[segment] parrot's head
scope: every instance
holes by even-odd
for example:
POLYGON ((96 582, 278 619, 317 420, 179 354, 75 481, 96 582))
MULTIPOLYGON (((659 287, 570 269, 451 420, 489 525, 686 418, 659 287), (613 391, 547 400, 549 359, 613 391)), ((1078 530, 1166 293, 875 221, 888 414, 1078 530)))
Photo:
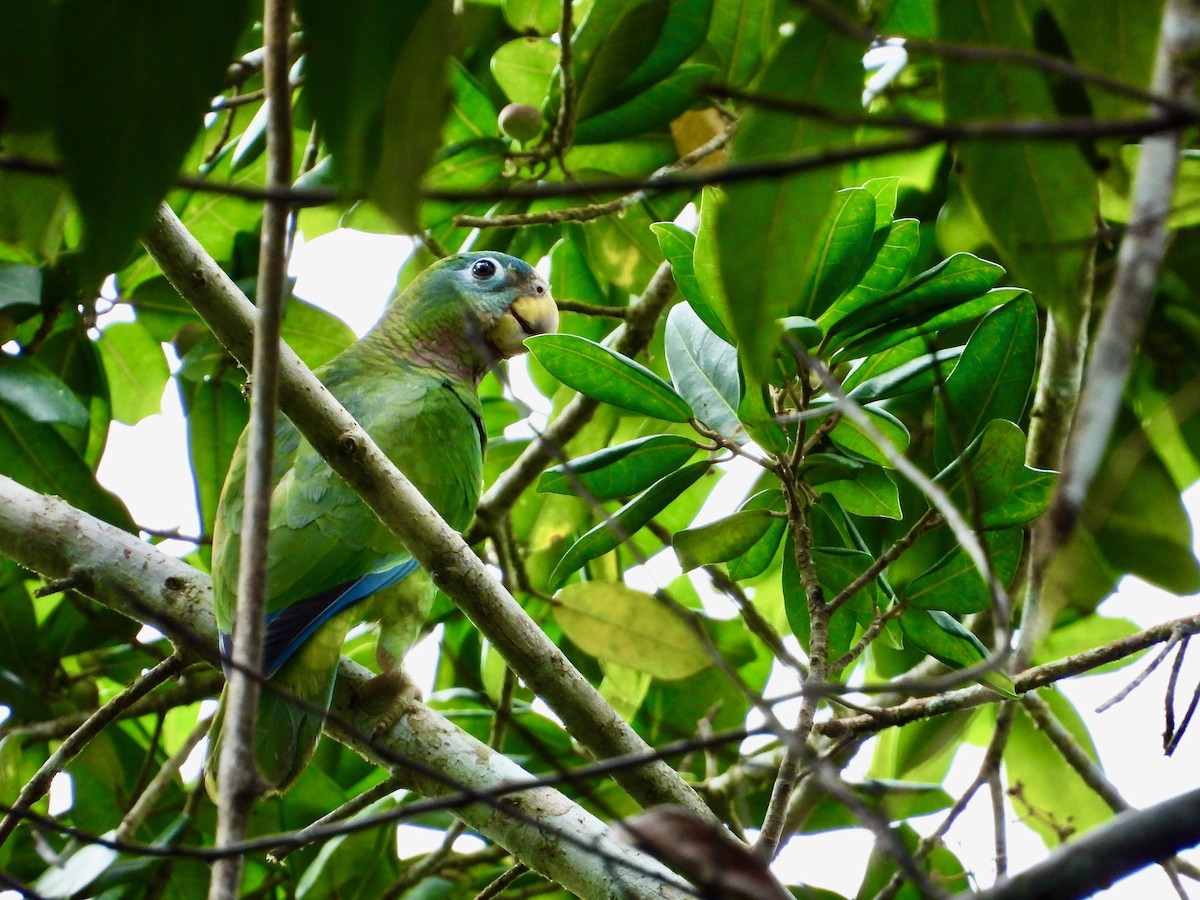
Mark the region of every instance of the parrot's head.
POLYGON ((546 281, 525 261, 500 252, 471 252, 444 258, 425 271, 394 301, 388 314, 401 317, 402 326, 412 332, 423 355, 436 348, 470 357, 470 368, 481 371, 496 362, 525 352, 524 340, 530 336, 557 331, 559 313, 546 281))

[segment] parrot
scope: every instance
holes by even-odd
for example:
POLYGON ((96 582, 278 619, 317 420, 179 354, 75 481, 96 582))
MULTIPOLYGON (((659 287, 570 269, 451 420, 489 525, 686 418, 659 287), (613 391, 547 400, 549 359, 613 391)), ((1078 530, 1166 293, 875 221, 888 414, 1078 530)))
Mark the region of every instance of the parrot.
MULTIPOLYGON (((327 713, 332 696, 342 644, 351 628, 363 622, 379 622, 376 658, 394 701, 407 684, 400 663, 419 636, 435 595, 435 586, 410 553, 284 416, 276 422, 266 570, 266 608, 263 674, 283 691, 262 690, 256 721, 255 753, 260 795, 281 793, 293 784, 313 754, 325 716, 289 702, 290 694, 327 713)), ((524 352, 527 336, 557 331, 558 311, 546 281, 526 261, 498 252, 469 252, 442 259, 425 270, 389 303, 378 323, 365 336, 314 372, 453 529, 467 526, 481 493, 483 456, 488 441, 477 384, 496 363, 524 352)), ((217 507, 211 563, 214 606, 223 658, 229 659, 236 606, 248 435, 241 434, 217 507)), ((215 800, 225 691, 214 719, 205 767, 206 789, 215 800)))

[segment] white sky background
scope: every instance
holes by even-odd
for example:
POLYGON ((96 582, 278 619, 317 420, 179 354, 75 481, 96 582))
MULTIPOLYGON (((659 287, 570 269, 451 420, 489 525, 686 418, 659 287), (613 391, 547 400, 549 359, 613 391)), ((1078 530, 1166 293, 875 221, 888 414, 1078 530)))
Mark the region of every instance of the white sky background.
MULTIPOLYGON (((1171 797, 1200 784, 1200 722, 1195 722, 1172 759, 1162 755, 1163 699, 1169 668, 1165 665, 1125 701, 1100 716, 1091 711, 1126 685, 1147 663, 1148 659, 1114 673, 1075 679, 1063 688, 1084 716, 1110 778, 1131 804, 1138 808, 1171 797)), ((132 427, 113 424, 99 479, 125 500, 139 525, 193 534, 198 531, 184 425, 173 381, 164 394, 163 412, 132 427), (156 460, 153 470, 147 468, 146 459, 156 460)), ((293 262, 297 295, 338 315, 360 335, 375 322, 393 288, 397 272, 408 251, 408 239, 341 231, 298 245, 293 262)), ((873 841, 866 832, 837 832, 793 840, 775 867, 784 880, 799 880, 853 896, 873 841)), ((1144 627, 1196 611, 1197 597, 1177 598, 1127 578, 1101 611, 1109 617, 1128 617, 1144 627)), ((982 792, 948 836, 948 846, 985 886, 994 878, 989 802, 982 792)), ((1019 871, 1046 855, 1040 840, 1018 823, 1018 814, 1008 809, 1010 871, 1019 871)), ((1160 870, 1151 867, 1101 895, 1111 899, 1174 895, 1160 870)), ((961 751, 945 787, 955 796, 973 779, 982 756, 982 748, 969 747, 961 751)), ((420 682, 429 683, 437 647, 429 644, 411 653, 407 663, 420 682)), ((1200 680, 1200 661, 1192 657, 1179 679, 1177 719, 1181 716, 1193 688, 1200 680)), ((794 690, 786 677, 776 677, 767 688, 768 698, 794 690)), ((855 761, 848 774, 862 776, 871 757, 870 746, 855 761)), ((1200 489, 1194 488, 1186 498, 1194 522, 1200 512, 1200 489)), ((405 855, 426 850, 411 833, 404 841, 405 855)), ((777 710, 785 724, 794 720, 794 706, 781 703, 777 710)), ((920 831, 929 832, 942 820, 940 815, 916 822, 920 831)), ((164 549, 185 553, 191 546, 166 544, 164 549)), ((430 850, 441 838, 429 833, 430 850)))

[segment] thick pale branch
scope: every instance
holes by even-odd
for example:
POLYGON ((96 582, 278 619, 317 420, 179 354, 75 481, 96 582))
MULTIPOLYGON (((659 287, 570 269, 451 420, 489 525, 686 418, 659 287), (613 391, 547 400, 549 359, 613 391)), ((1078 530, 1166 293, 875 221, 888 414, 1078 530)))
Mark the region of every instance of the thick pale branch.
MULTIPOLYGON (((454 532, 286 345, 281 346, 280 406, 310 442, 408 548, 431 577, 493 644, 523 681, 555 710, 572 734, 598 758, 650 752, 650 748, 595 690, 485 567, 458 533, 454 532)), ((235 357, 246 364, 251 358, 250 347, 255 325, 253 306, 164 205, 143 242, 171 283, 193 305, 235 357)), ((616 776, 624 788, 643 805, 669 802, 684 806, 711 821, 715 819, 698 795, 665 763, 655 762, 616 776)))
MULTIPOLYGON (((52 579, 74 576, 80 591, 116 611, 178 637, 182 650, 216 661, 216 625, 211 610, 209 577, 121 530, 97 520, 58 499, 40 495, 0 475, 0 549, 19 564, 52 579)), ((454 811, 467 823, 547 877, 586 897, 609 897, 623 889, 629 896, 686 897, 677 880, 645 855, 609 841, 605 825, 555 789, 535 787, 512 794, 501 803, 476 802, 454 811)), ((538 781, 501 755, 418 703, 392 729, 374 736, 375 720, 354 709, 352 701, 372 673, 343 658, 332 710, 330 733, 376 763, 393 766, 405 787, 432 797, 483 795, 538 781), (401 758, 415 761, 409 766, 395 764, 401 758)))
MULTIPOLYGON (((1047 525, 1035 549, 1035 571, 1042 569, 1070 537, 1103 460, 1121 404, 1134 353, 1152 305, 1159 270, 1170 239, 1167 217, 1171 210, 1182 145, 1182 131, 1177 129, 1144 138, 1135 177, 1131 214, 1132 226, 1126 231, 1119 250, 1113 286, 1105 306, 1085 376, 1076 419, 1066 451, 1064 472, 1047 516, 1047 525)), ((1200 46, 1200 9, 1190 0, 1168 0, 1164 14, 1153 83, 1154 94, 1175 100, 1191 101, 1196 81, 1196 53, 1200 46)))

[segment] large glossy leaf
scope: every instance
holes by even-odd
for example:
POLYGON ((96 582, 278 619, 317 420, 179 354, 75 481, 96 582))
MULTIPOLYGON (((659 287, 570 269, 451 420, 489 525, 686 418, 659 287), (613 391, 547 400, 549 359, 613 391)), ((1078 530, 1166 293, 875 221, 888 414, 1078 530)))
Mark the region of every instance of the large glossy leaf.
POLYGON ((700 461, 684 467, 660 480, 582 536, 571 546, 559 561, 550 577, 551 589, 557 588, 571 574, 587 562, 608 552, 624 542, 664 509, 707 472, 711 464, 707 461, 700 461))
POLYGON ((944 382, 963 353, 964 347, 954 347, 923 355, 859 382, 847 394, 858 403, 866 403, 930 389, 944 382))
POLYGON ((1000 307, 983 320, 972 335, 939 396, 936 408, 934 458, 938 466, 945 466, 957 455, 957 451, 976 436, 987 422, 997 418, 1020 423, 1032 387, 1038 348, 1038 317, 1034 301, 1026 294, 1020 299, 1000 307))
MULTIPOLYGON (((992 599, 991 592, 969 555, 959 547, 955 547, 899 592, 900 599, 913 609, 935 609, 958 615, 979 612, 991 606, 992 599)), ((984 534, 989 560, 999 584, 1006 588, 1014 578, 1023 548, 1023 536, 1020 530, 1007 529, 984 534)))
POLYGON ((667 365, 676 390, 686 400, 698 419, 714 430, 740 444, 747 442, 750 438, 738 419, 739 385, 736 350, 712 332, 688 304, 678 304, 669 312, 665 328, 665 350, 667 365))
POLYGON ((195 482, 197 502, 205 534, 212 533, 219 498, 236 444, 248 420, 248 405, 237 383, 229 379, 206 379, 195 383, 190 392, 187 414, 188 428, 188 446, 195 482))
POLYGON ((453 30, 450 7, 429 0, 400 4, 377 0, 350 0, 338 4, 301 0, 297 4, 306 37, 306 95, 336 162, 335 172, 345 193, 356 198, 365 194, 404 228, 416 228, 417 188, 437 146, 451 96, 445 73, 453 30))
POLYGON ((973 503, 978 503, 978 523, 985 528, 1000 528, 1023 524, 1036 518, 1045 508, 1056 480, 1055 473, 1031 468, 1024 465, 1025 435, 1016 425, 1005 420, 995 419, 988 423, 981 434, 948 466, 936 476, 935 481, 945 489, 956 506, 972 520, 973 503))
MULTIPOLYGON (((952 668, 967 668, 983 661, 987 655, 987 649, 973 634, 949 614, 940 611, 918 610, 907 610, 900 615, 900 625, 906 639, 932 657, 952 668)), ((1015 698, 1012 680, 1002 672, 994 670, 979 676, 978 681, 1006 697, 1015 698)))
MULTIPOLYGON (((816 548, 811 552, 812 562, 825 600, 830 601, 860 575, 873 561, 868 553, 838 548, 816 548)), ((793 633, 807 652, 811 634, 811 622, 806 591, 798 567, 793 539, 789 536, 785 545, 781 577, 783 585, 784 611, 793 633)), ((852 646, 857 624, 856 613, 860 613, 869 620, 880 601, 878 582, 874 581, 867 585, 830 617, 828 633, 828 655, 830 662, 839 659, 852 646)))
POLYGON ((835 321, 858 309, 871 304, 885 296, 902 282, 920 247, 920 223, 915 219, 901 219, 892 223, 888 230, 875 232, 869 249, 870 264, 856 284, 826 310, 822 310, 822 319, 827 323, 835 321))
POLYGON ((135 424, 146 417, 160 412, 163 394, 169 375, 168 365, 161 346, 140 323, 115 323, 105 328, 99 345, 112 401, 113 418, 130 425, 135 424))
POLYGON ((87 426, 88 411, 61 380, 34 358, 12 356, 0 352, 0 403, 17 410, 36 422, 59 422, 79 428, 87 426))
POLYGON ((40 269, 34 266, 12 263, 0 263, 0 310, 11 316, 21 312, 29 313, 41 306, 42 274, 40 269))
POLYGON ((861 516, 889 518, 899 520, 902 516, 898 487, 886 470, 879 466, 864 466, 849 479, 836 479, 819 483, 816 489, 822 494, 827 494, 836 498, 846 512, 861 516))
POLYGON ((200 127, 211 97, 219 93, 225 70, 244 26, 249 5, 245 0, 220 0, 177 7, 128 1, 100 5, 82 0, 67 0, 58 6, 53 58, 55 101, 51 107, 58 150, 84 225, 83 248, 88 277, 97 279, 117 269, 171 185, 200 127))
POLYGON ((354 342, 355 335, 352 329, 336 316, 322 309, 292 296, 286 304, 281 325, 281 336, 310 369, 324 364, 354 342))
MULTIPOLYGON (((759 540, 740 555, 728 561, 728 575, 735 580, 755 578, 767 570, 771 563, 787 530, 787 519, 777 515, 759 540)), ((786 499, 781 491, 767 490, 751 496, 741 505, 740 510, 768 509, 778 513, 784 512, 786 507, 786 499)))
POLYGON ((657 83, 618 106, 598 112, 577 124, 574 137, 579 144, 620 140, 664 127, 683 112, 702 99, 702 88, 711 82, 716 71, 714 67, 702 64, 687 64, 668 77, 657 83))
POLYGON ((98 484, 93 473, 80 456, 51 425, 34 422, 17 412, 0 405, 0 472, 36 491, 60 497, 75 506, 128 531, 134 531, 134 524, 122 501, 98 484))
POLYGON ((596 499, 604 500, 632 496, 679 468, 695 454, 698 448, 694 441, 679 435, 652 435, 609 448, 554 466, 543 473, 538 484, 538 491, 573 495, 585 491, 596 499))
POLYGON ((676 680, 691 676, 711 665, 712 659, 697 629, 701 630, 697 619, 695 626, 687 624, 684 619, 695 614, 682 609, 674 610, 653 596, 613 582, 584 582, 566 586, 555 598, 553 613, 556 622, 571 641, 597 659, 617 663, 664 680, 676 680))
POLYGON ((708 42, 721 62, 724 83, 735 88, 745 87, 756 73, 777 34, 774 27, 773 0, 716 0, 713 10, 708 42))
POLYGON ((720 562, 727 562, 746 553, 769 533, 777 518, 769 509, 749 509, 737 512, 706 525, 680 531, 675 534, 672 544, 682 567, 686 571, 702 566, 720 562))
POLYGON ((719 246, 717 233, 719 210, 724 198, 722 192, 712 187, 705 187, 702 192, 699 213, 699 224, 696 235, 693 259, 693 268, 699 289, 699 297, 687 299, 693 309, 715 334, 728 343, 736 345, 731 324, 732 320, 719 266, 719 246))
POLYGON ((548 39, 536 38, 519 38, 499 47, 492 57, 491 66, 493 76, 511 102, 525 104, 541 109, 546 100, 558 62, 559 51, 556 45, 548 39))
POLYGON ((667 421, 686 422, 692 418, 692 410, 670 385, 640 364, 606 347, 576 335, 566 334, 532 336, 527 342, 528 349, 544 367, 563 383, 586 395, 622 408, 667 421))
MULTIPOLYGON (((1050 849, 1059 846, 1064 836, 1054 826, 1067 827, 1073 835, 1084 832, 1110 819, 1114 813, 1065 759, 1023 710, 1014 720, 1012 732, 1004 753, 1004 768, 1010 789, 1019 785, 1019 800, 1014 804, 1018 814, 1037 809, 1038 815, 1026 815, 1025 819, 1050 849)), ((1048 704, 1055 717, 1071 735, 1079 748, 1097 764, 1099 757, 1086 725, 1079 714, 1057 688, 1048 687, 1040 690, 1037 695, 1048 704)))
POLYGON ((985 294, 1005 274, 1002 267, 968 253, 957 253, 915 277, 898 288, 865 305, 849 311, 839 318, 820 322, 825 329, 827 345, 839 348, 851 338, 882 327, 892 334, 899 328, 926 323, 940 313, 985 294))
MULTIPOLYGON (((865 783, 846 785, 855 793, 860 803, 891 821, 899 821, 911 817, 931 814, 950 807, 955 799, 939 784, 920 784, 909 781, 892 781, 872 780, 865 783)), ((846 807, 845 802, 826 796, 817 802, 800 829, 804 833, 818 833, 839 829, 860 827, 860 819, 846 807)))
MULTIPOLYGON (((834 167, 822 166, 795 175, 729 184, 727 201, 719 209, 719 266, 727 296, 739 298, 729 309, 745 366, 764 378, 772 360, 777 328, 775 320, 786 314, 811 265, 812 249, 840 177, 834 167)), ((763 94, 806 102, 819 96, 823 106, 835 111, 854 111, 860 106, 861 48, 819 17, 809 16, 783 42, 756 88, 763 94)), ((848 135, 828 119, 751 107, 742 117, 731 154, 736 162, 760 161, 816 154, 848 135)), ((838 3, 850 15, 851 3, 838 3)))
POLYGON ((791 307, 792 313, 817 318, 839 297, 859 281, 872 249, 872 235, 875 231, 876 207, 874 193, 863 188, 850 188, 838 192, 814 248, 812 268, 798 302, 791 307))
MULTIPOLYGON (((959 181, 979 212, 1000 255, 1016 281, 1069 321, 1078 320, 1081 280, 1096 220, 1096 175, 1076 142, 1014 141, 968 141, 957 147, 959 181)), ((942 66, 946 118, 951 122, 992 120, 1049 119, 1059 114, 1052 87, 1043 71, 1006 61, 943 61, 942 66)), ((940 39, 1031 53, 1041 48, 1035 35, 1035 18, 1041 5, 1024 0, 939 0, 937 5, 940 39)))

